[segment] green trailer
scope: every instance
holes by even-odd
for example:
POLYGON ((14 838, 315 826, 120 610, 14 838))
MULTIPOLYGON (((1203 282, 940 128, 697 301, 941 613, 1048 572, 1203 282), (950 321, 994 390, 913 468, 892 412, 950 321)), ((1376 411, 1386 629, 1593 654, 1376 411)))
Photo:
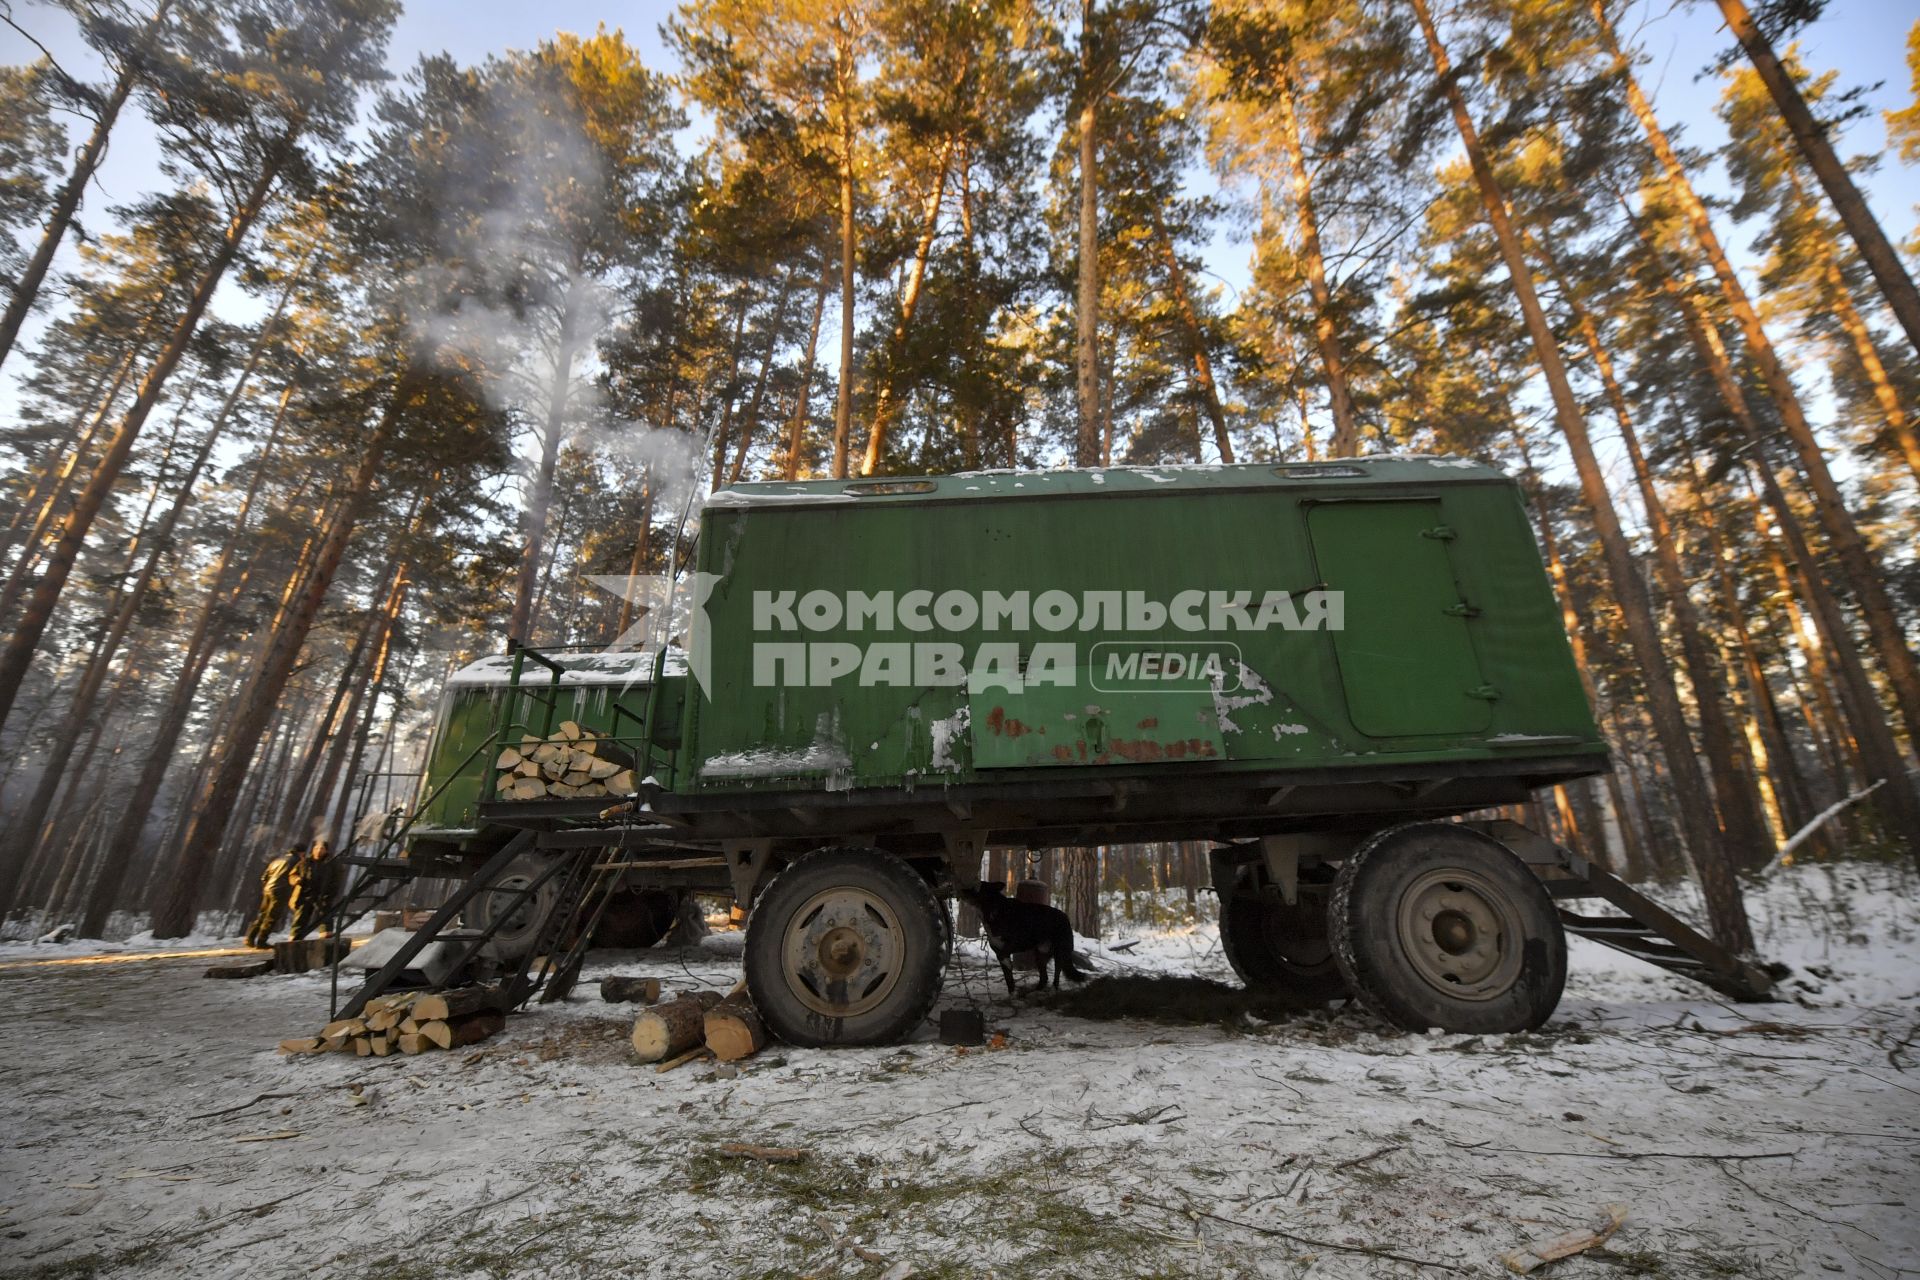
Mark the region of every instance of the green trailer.
MULTIPOLYGON (((1496 469, 1462 458, 1388 457, 1315 464, 1002 472, 905 479, 744 484, 717 494, 703 509, 684 604, 684 664, 657 658, 643 701, 628 696, 612 734, 635 755, 638 793, 626 804, 489 801, 483 775, 476 818, 554 856, 570 849, 611 848, 643 878, 649 861, 699 876, 747 910, 746 981, 775 1033, 800 1044, 877 1043, 910 1033, 935 1001, 951 945, 945 898, 976 881, 988 845, 1043 849, 1155 840, 1210 841, 1225 952, 1244 981, 1309 1005, 1351 994, 1398 1025, 1498 1032, 1540 1025, 1558 1003, 1570 928, 1746 996, 1765 992, 1766 979, 1596 867, 1493 812, 1609 766, 1516 485, 1496 469), (1584 916, 1558 904, 1582 898, 1610 901, 1615 913, 1584 916)), ((514 649, 490 743, 523 733, 530 710, 516 700, 528 650, 514 649)), ((477 719, 435 761, 481 738, 477 719)))

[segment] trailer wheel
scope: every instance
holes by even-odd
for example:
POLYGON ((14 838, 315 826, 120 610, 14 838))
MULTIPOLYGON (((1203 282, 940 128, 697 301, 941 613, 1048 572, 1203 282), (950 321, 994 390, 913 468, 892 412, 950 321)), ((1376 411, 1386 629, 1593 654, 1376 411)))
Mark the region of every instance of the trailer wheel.
POLYGON ((1302 886, 1296 905, 1288 906, 1277 891, 1237 883, 1222 897, 1220 917, 1221 946, 1232 968, 1250 990, 1305 1008, 1323 1005, 1348 994, 1332 950, 1327 921, 1327 895, 1324 887, 1302 886))
POLYGON ((1351 991, 1375 1014, 1409 1031, 1436 1027, 1458 1033, 1501 1033, 1538 1028, 1554 1012, 1563 990, 1567 968, 1565 937, 1550 897, 1528 867, 1497 841, 1468 828, 1450 824, 1418 823, 1390 829, 1370 838, 1341 865, 1329 917, 1336 961, 1351 991))
POLYGON ((840 848, 810 852, 779 872, 754 902, 747 930, 744 971, 753 1004, 771 1031, 787 1043, 804 1046, 892 1044, 916 1029, 938 996, 951 949, 943 909, 926 880, 898 858, 877 850, 840 848))
POLYGON ((556 903, 561 885, 561 875, 551 876, 530 896, 515 907, 513 897, 536 879, 548 866, 546 858, 528 854, 514 860, 496 882, 476 894, 462 913, 469 928, 485 930, 499 917, 499 926, 481 952, 492 959, 513 962, 526 956, 537 942, 540 930, 556 903))

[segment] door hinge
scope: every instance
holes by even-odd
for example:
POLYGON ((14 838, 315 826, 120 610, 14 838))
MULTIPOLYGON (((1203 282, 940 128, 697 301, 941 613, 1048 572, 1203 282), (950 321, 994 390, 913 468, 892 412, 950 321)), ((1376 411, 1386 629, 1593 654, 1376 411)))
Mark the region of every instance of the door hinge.
POLYGON ((1464 618, 1472 618, 1480 616, 1482 611, 1469 603, 1463 601, 1441 609, 1444 615, 1464 618))
POLYGON ((1452 527, 1445 525, 1438 525, 1420 532, 1422 537, 1443 541, 1451 541, 1457 537, 1457 533, 1452 527))
POLYGON ((1473 698, 1492 701, 1498 700, 1501 696, 1500 691, 1490 684, 1482 684, 1482 685, 1465 690, 1466 696, 1473 698))

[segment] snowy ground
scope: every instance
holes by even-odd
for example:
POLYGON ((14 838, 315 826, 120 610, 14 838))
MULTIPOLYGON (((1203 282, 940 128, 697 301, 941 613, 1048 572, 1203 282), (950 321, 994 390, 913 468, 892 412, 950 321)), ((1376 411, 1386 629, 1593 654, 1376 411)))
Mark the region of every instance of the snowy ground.
MULTIPOLYGON (((522 1016, 479 1050, 411 1058, 281 1058, 271 1046, 324 1020, 324 977, 204 982, 205 954, 149 960, 49 946, 0 954, 0 1089, 10 1099, 0 1151, 0 1275, 727 1276, 1083 1276, 1500 1275, 1499 1254, 1599 1220, 1617 1202, 1630 1216, 1606 1248, 1550 1265, 1558 1277, 1920 1275, 1920 885, 1893 870, 1794 868, 1755 901, 1765 951, 1795 967, 1791 1002, 1737 1008, 1613 953, 1576 941, 1569 996, 1545 1033, 1515 1037, 1404 1036, 1352 1012, 1236 1028, 1080 1021, 1032 1000, 1009 1003, 985 953, 964 947, 944 998, 983 1003, 1008 1047, 957 1053, 926 1038, 902 1048, 824 1052, 770 1048, 731 1081, 698 1064, 663 1075, 630 1062, 626 1017, 591 994, 522 1016), (729 1139, 808 1149, 798 1165, 739 1164, 717 1154, 729 1139)), ((1211 925, 1153 931, 1100 966, 1227 976, 1211 925)), ((738 971, 724 936, 702 950, 609 958, 591 972, 657 973, 669 986, 727 986, 738 971)))

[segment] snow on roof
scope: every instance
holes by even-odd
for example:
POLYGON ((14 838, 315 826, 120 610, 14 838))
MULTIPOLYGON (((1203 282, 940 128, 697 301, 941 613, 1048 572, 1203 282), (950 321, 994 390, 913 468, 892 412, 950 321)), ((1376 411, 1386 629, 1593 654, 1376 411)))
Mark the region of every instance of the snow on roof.
POLYGON ((1226 464, 1178 463, 1036 470, 982 469, 947 475, 743 483, 712 494, 706 507, 725 510, 882 501, 948 501, 978 497, 1028 497, 1177 491, 1196 488, 1234 490, 1314 484, 1369 483, 1430 484, 1446 480, 1472 481, 1501 480, 1506 476, 1498 467, 1472 458, 1407 453, 1307 462, 1226 464))
MULTIPOLYGON (((574 686, 646 684, 652 681, 657 649, 646 650, 542 653, 546 658, 565 669, 559 682, 564 685, 574 686)), ((510 681, 513 661, 511 654, 496 654, 478 660, 451 674, 445 683, 450 687, 465 686, 507 685, 510 681)), ((550 682, 553 673, 539 663, 529 660, 522 665, 521 685, 539 685, 550 682)), ((679 649, 669 649, 666 660, 666 674, 677 674, 685 670, 684 655, 679 649)))

